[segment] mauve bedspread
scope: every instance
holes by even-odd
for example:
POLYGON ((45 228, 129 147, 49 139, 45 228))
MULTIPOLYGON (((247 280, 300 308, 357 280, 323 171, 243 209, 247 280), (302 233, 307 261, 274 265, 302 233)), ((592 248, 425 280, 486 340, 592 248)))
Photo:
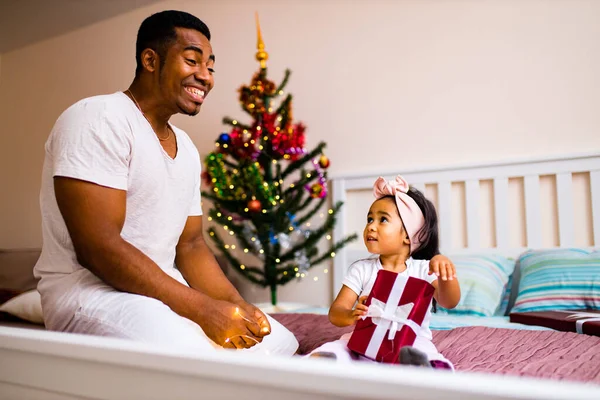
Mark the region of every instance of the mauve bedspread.
MULTIPOLYGON (((516 330, 481 327, 464 327, 446 331, 433 331, 433 340, 439 351, 454 363, 457 371, 467 371, 488 372, 589 382, 600 384, 600 337, 566 332, 516 330)), ((353 327, 339 328, 331 325, 326 315, 308 314, 273 314, 272 316, 295 334, 300 344, 299 352, 304 355, 323 343, 338 339, 343 333, 351 331, 353 327)))

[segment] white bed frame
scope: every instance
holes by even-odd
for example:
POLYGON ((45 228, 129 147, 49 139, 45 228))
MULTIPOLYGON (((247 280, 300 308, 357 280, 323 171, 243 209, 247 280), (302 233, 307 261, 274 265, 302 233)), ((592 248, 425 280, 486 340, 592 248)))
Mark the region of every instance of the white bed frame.
MULTIPOLYGON (((593 243, 591 247, 600 246, 600 152, 548 158, 517 160, 481 165, 468 165, 405 171, 397 171, 367 175, 340 177, 333 180, 333 200, 348 202, 356 192, 372 190, 372 186, 379 175, 391 180, 399 173, 413 186, 425 193, 426 184, 437 187, 437 205, 440 233, 440 249, 443 254, 478 254, 491 253, 516 257, 528 248, 542 248, 542 218, 540 210, 540 177, 555 176, 556 188, 559 247, 574 247, 574 212, 572 175, 576 173, 589 173, 589 194, 583 193, 591 198, 591 215, 587 216, 592 220, 593 243), (511 247, 509 239, 510 232, 508 223, 509 179, 521 178, 523 183, 526 235, 526 247, 511 247), (481 181, 493 181, 494 210, 491 216, 495 228, 496 246, 484 247, 480 242, 480 185, 481 181), (458 248, 453 244, 453 230, 451 212, 462 206, 466 211, 466 226, 467 242, 466 247, 458 248), (464 184, 464 205, 452 205, 451 184, 464 184)), ((339 250, 334 260, 333 294, 338 292, 347 269, 352 262, 369 255, 363 245, 356 245, 339 250)), ((367 204, 363 215, 347 215, 347 207, 343 208, 334 231, 334 238, 338 239, 351 233, 357 233, 362 244, 362 232, 351 232, 346 221, 350 218, 366 218, 367 204)))
MULTIPOLYGON (((199 356, 161 349, 132 341, 0 326, 0 399, 166 399, 258 399, 262 400, 391 399, 499 400, 504 399, 600 399, 600 385, 579 384, 487 374, 458 373, 372 364, 359 364, 351 368, 328 360, 268 357, 225 351, 199 356)), ((539 175, 556 174, 561 247, 572 245, 573 229, 569 223, 572 219, 571 174, 575 172, 590 172, 594 240, 597 246, 600 238, 600 155, 596 153, 562 158, 501 163, 492 165, 400 172, 414 185, 421 188, 426 184, 437 184, 442 248, 451 249, 451 227, 449 223, 451 182, 465 181, 467 207, 468 245, 465 251, 483 250, 478 242, 478 181, 492 178, 494 185, 497 251, 513 254, 523 249, 509 249, 508 228, 501 223, 505 218, 508 177, 524 177, 526 203, 527 245, 535 248, 540 242, 540 214, 535 205, 540 196, 539 175)), ((347 200, 349 191, 370 189, 376 175, 338 178, 333 181, 335 200, 347 200)), ((364 250, 342 250, 335 259, 334 281, 336 292, 349 261, 364 256, 364 250)), ((346 234, 346 217, 342 215, 334 233, 338 238, 346 234)), ((390 178, 395 174, 382 174, 390 178)))
POLYGON ((488 374, 458 373, 403 367, 392 368, 377 364, 361 364, 351 367, 320 359, 297 359, 258 356, 230 351, 224 351, 200 357, 154 348, 149 345, 126 340, 25 329, 0 327, 0 399, 62 400, 67 399, 189 399, 323 400, 346 399, 467 400, 542 399, 597 400, 600 393, 600 386, 538 380, 488 374))

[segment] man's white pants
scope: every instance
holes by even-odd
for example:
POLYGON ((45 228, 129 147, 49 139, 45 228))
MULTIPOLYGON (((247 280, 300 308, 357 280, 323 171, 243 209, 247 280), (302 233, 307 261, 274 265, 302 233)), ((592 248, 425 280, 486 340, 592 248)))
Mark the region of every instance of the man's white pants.
MULTIPOLYGON (((160 346, 199 352, 215 351, 222 348, 207 337, 199 325, 175 313, 166 305, 158 300, 148 297, 118 291, 105 284, 87 270, 79 270, 72 274, 47 282, 41 281, 38 289, 42 296, 42 305, 46 327, 50 330, 130 339, 154 344, 160 346)), ((271 317, 267 316, 272 328, 271 333, 264 338, 262 342, 244 351, 249 351, 263 354, 284 355, 293 355, 298 348, 298 342, 292 333, 271 317)), ((172 276, 177 279, 181 276, 177 270, 172 276)))

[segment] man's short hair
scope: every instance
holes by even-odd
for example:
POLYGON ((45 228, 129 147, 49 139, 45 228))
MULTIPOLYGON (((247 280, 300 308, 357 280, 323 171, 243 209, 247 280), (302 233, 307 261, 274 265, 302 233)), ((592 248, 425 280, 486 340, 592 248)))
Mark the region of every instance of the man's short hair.
POLYGON ((206 24, 196 17, 186 12, 171 10, 154 13, 143 21, 138 31, 136 45, 136 75, 140 73, 143 68, 141 58, 141 54, 145 49, 149 48, 157 52, 160 58, 160 69, 164 65, 166 53, 169 47, 177 38, 177 33, 175 28, 184 28, 197 30, 209 40, 211 37, 209 29, 206 24))

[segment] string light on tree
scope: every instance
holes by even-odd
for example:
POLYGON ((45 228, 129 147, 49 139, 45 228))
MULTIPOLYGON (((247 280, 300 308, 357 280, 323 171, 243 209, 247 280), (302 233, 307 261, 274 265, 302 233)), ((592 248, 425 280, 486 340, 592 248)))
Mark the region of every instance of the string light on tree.
MULTIPOLYGON (((226 338, 223 345, 224 346, 231 342, 232 339, 236 337, 242 337, 242 338, 251 340, 257 343, 257 344, 260 342, 251 336, 243 334, 238 334, 240 335, 234 335, 226 338)), ((236 307, 233 316, 235 317, 233 318, 239 317, 252 324, 253 322, 247 318, 240 312, 239 307, 236 307)), ((260 329, 263 333, 264 334, 268 334, 270 330, 268 326, 264 323, 262 324, 264 324, 260 329)))

